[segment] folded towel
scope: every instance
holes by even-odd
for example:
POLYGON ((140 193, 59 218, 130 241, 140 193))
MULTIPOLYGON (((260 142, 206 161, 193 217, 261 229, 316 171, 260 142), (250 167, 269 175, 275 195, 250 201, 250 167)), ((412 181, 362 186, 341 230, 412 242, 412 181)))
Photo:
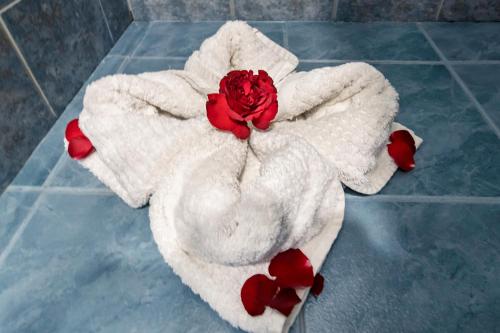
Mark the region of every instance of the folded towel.
MULTIPOLYGON (((134 75, 114 75, 95 82, 87 88, 79 125, 97 150, 80 162, 132 207, 140 207, 150 201, 151 230, 164 259, 190 288, 210 304, 221 316, 235 326, 254 332, 287 332, 302 304, 287 317, 268 307, 262 316, 252 317, 245 312, 240 299, 240 289, 246 279, 256 273, 266 272, 269 261, 276 253, 293 247, 301 248, 318 271, 342 225, 344 206, 342 183, 359 192, 369 194, 376 193, 385 185, 397 168, 387 152, 386 145, 390 132, 404 127, 393 122, 398 106, 398 94, 380 72, 366 63, 354 63, 302 72, 295 72, 298 61, 295 56, 243 22, 228 22, 202 44, 187 61, 184 69, 134 75), (279 108, 277 117, 268 132, 253 130, 249 140, 243 141, 212 127, 205 116, 206 94, 217 92, 220 79, 232 69, 265 69, 277 84, 279 108)), ((298 292, 303 301, 307 295, 308 288, 298 292)), ((418 147, 422 140, 412 133, 418 147)))

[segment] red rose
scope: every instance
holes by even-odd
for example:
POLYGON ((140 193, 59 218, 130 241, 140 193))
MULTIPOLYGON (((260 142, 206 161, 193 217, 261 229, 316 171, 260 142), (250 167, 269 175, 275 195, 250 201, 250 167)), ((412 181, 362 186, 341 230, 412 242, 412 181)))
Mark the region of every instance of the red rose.
POLYGON ((250 120, 255 128, 266 130, 269 126, 270 122, 274 119, 278 111, 277 92, 272 79, 264 70, 259 70, 258 75, 254 75, 253 71, 241 70, 236 70, 228 73, 220 82, 219 93, 209 94, 206 106, 208 119, 213 126, 221 130, 230 131, 237 137, 241 139, 246 139, 250 134, 250 129, 246 123, 250 120))

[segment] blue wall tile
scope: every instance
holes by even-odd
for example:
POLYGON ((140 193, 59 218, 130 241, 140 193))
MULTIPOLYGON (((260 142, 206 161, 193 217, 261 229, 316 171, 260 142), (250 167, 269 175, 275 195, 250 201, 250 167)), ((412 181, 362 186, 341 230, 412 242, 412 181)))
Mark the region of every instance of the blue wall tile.
POLYGON ((25 56, 33 72, 56 111, 61 112, 100 61, 113 45, 98 0, 80 1, 52 0, 24 0, 4 13, 4 18, 11 32, 25 56))
POLYGON ((0 193, 10 183, 38 143, 44 136, 56 119, 45 104, 29 78, 2 30, 0 34, 0 138, 0 193))
POLYGON ((0 252, 1 254, 11 238, 30 210, 38 195, 36 192, 17 192, 5 191, 0 197, 0 252))
POLYGON ((424 27, 440 49, 449 60, 500 60, 500 24, 496 23, 425 23, 424 27))
POLYGON ((198 49, 203 41, 215 33, 222 24, 222 22, 203 22, 197 23, 175 22, 154 22, 151 25, 144 39, 135 53, 135 56, 163 56, 188 57, 194 50, 198 49))
POLYGON ((463 80, 479 102, 498 127, 500 129, 500 64, 495 65, 480 65, 454 66, 455 70, 463 80))
POLYGON ((124 59, 123 57, 110 56, 105 58, 92 74, 78 93, 68 105, 45 137, 40 143, 16 177, 12 183, 16 185, 31 185, 38 186, 43 184, 64 151, 63 139, 66 126, 69 121, 77 117, 83 108, 83 98, 86 87, 89 83, 106 75, 116 73, 124 59))
POLYGON ((316 299, 309 297, 305 310, 307 331, 316 333, 329 332, 495 332, 500 326, 500 267, 497 262, 500 248, 500 205, 440 204, 386 203, 365 199, 353 201, 348 199, 346 203, 346 214, 343 228, 321 271, 325 278, 324 292, 316 299))
POLYGON ((415 24, 399 23, 381 23, 363 24, 318 22, 302 23, 296 22, 294 23, 287 23, 289 48, 293 53, 301 59, 346 59, 399 60, 438 60, 437 56, 422 34, 418 30, 415 24))
POLYGON ((122 34, 126 29, 133 19, 128 7, 127 0, 100 0, 110 29, 113 37, 113 41, 117 41, 122 34))
POLYGON ((500 1, 496 0, 444 0, 443 6, 440 12, 439 18, 440 20, 455 21, 496 21, 500 20, 500 1))
POLYGON ((331 19, 333 8, 333 0, 297 0, 293 1, 283 0, 235 0, 235 10, 237 19, 250 20, 327 20, 331 19))
POLYGON ((338 0, 339 2, 337 11, 336 20, 341 21, 432 21, 436 19, 438 7, 441 0, 418 0, 420 1, 409 0, 338 0))
POLYGON ((131 0, 131 3, 134 19, 139 21, 148 20, 224 20, 230 18, 229 0, 206 0, 202 1, 198 0, 131 0))
POLYGON ((18 332, 56 333, 63 332, 237 332, 225 322, 204 302, 187 288, 163 260, 152 237, 148 221, 148 209, 131 209, 114 195, 95 196, 59 194, 43 194, 39 208, 0 270, 0 325, 3 333, 18 332))

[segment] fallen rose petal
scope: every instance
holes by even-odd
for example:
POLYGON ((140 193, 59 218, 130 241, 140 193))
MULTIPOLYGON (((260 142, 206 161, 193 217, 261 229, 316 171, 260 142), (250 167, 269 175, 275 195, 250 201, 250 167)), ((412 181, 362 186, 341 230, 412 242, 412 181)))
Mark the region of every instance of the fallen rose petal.
POLYGON ((314 279, 313 269, 309 260, 300 249, 290 249, 276 255, 271 261, 269 267, 269 271, 270 275, 276 277, 276 281, 281 288, 289 287, 293 288, 300 287, 309 287, 313 285, 314 279))
POLYGON ((317 273, 314 279, 314 281, 313 285, 310 290, 313 295, 318 296, 320 295, 323 289, 324 285, 324 277, 319 273, 317 273))
POLYGON ((241 290, 241 299, 245 309, 251 316, 261 315, 265 310, 265 308, 270 302, 275 295, 278 287, 276 283, 265 275, 261 274, 256 274, 246 280, 241 290))
POLYGON ((295 305, 301 302, 301 300, 296 293, 295 289, 291 288, 282 288, 274 297, 270 302, 269 305, 271 308, 275 309, 286 316, 288 316, 292 311, 295 305))
POLYGON ((81 159, 86 157, 91 153, 93 152, 94 148, 92 144, 89 139, 83 136, 81 137, 74 138, 69 141, 68 150, 69 155, 74 159, 81 159))
POLYGON ((412 170, 415 166, 414 157, 414 152, 411 146, 407 143, 403 141, 396 141, 387 145, 389 155, 391 156, 398 167, 404 171, 408 171, 412 170))
POLYGON ((77 119, 72 119, 67 125, 65 132, 65 136, 66 140, 70 141, 74 138, 85 136, 79 127, 79 120, 77 119))
POLYGON ((398 130, 393 132, 392 132, 389 138, 391 142, 402 141, 408 144, 412 149, 413 153, 417 152, 416 151, 416 148, 414 139, 408 130, 398 130))

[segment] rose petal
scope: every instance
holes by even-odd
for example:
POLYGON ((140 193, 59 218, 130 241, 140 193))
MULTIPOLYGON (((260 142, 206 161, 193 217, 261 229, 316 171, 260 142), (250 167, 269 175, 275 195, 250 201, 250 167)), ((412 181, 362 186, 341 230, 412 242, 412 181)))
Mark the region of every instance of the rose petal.
POLYGON ((74 138, 69 141, 68 150, 69 155, 74 159, 81 159, 87 157, 89 154, 93 152, 94 148, 91 142, 88 138, 83 136, 84 137, 80 137, 74 138))
POLYGON ((313 285, 310 290, 313 295, 318 296, 320 295, 323 289, 324 285, 324 277, 319 273, 317 273, 314 279, 314 281, 313 285))
POLYGON ((406 143, 412 148, 414 154, 416 150, 416 148, 414 139, 408 130, 398 130, 393 132, 392 132, 390 136, 390 141, 393 142, 398 141, 402 141, 406 143))
POLYGON ((79 127, 79 122, 78 118, 75 119, 71 120, 67 125, 65 132, 65 139, 69 141, 75 138, 85 136, 79 127))
POLYGON ((271 261, 269 267, 269 271, 270 275, 276 277, 276 281, 281 288, 289 287, 293 288, 298 287, 309 287, 313 285, 314 279, 313 269, 309 260, 300 249, 290 249, 276 255, 271 261))
POLYGON ((224 94, 209 94, 207 104, 206 102, 207 117, 210 123, 215 127, 221 130, 230 131, 237 137, 241 139, 246 139, 250 134, 250 130, 245 122, 238 122, 231 118, 228 114, 230 109, 224 94))
POLYGON ((265 308, 270 302, 276 293, 278 287, 276 283, 263 274, 256 274, 246 280, 241 290, 241 299, 245 309, 251 316, 256 316, 262 314, 265 310, 265 308))
POLYGON ((282 288, 275 296, 270 302, 269 305, 271 308, 275 309, 286 316, 288 316, 292 311, 295 305, 301 302, 301 300, 296 293, 295 289, 291 288, 282 288))
POLYGON ((245 124, 247 123, 236 123, 235 121, 235 125, 231 131, 236 137, 243 140, 247 139, 250 135, 250 128, 245 124))
POLYGON ((273 103, 264 111, 256 118, 252 120, 252 124, 257 128, 263 130, 267 130, 269 127, 270 123, 275 117, 278 111, 278 105, 277 101, 273 103))
POLYGON ((414 151, 410 145, 406 142, 402 141, 396 141, 387 145, 389 155, 390 155, 398 167, 404 171, 408 171, 412 170, 415 166, 414 157, 414 151))

